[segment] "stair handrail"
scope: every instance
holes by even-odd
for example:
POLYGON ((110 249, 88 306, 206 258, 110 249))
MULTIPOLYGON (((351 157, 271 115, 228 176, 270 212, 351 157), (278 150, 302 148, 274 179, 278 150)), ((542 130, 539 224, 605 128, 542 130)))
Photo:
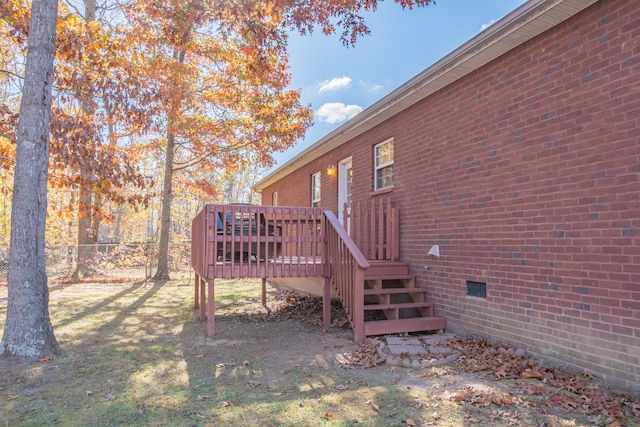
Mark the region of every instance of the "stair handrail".
POLYGON ((331 280, 342 303, 354 333, 354 341, 360 343, 364 341, 364 282, 365 272, 370 264, 343 226, 332 211, 325 210, 327 255, 329 260, 331 280))

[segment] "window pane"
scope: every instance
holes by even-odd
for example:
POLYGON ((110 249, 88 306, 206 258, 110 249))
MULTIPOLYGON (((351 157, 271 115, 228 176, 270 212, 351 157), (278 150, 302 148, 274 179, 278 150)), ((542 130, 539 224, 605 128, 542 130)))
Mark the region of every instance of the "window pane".
POLYGON ((381 168, 376 171, 376 189, 381 189, 391 187, 393 186, 393 166, 386 166, 388 167, 381 168))
POLYGON ((375 146, 375 190, 393 187, 393 176, 394 154, 394 149, 393 138, 375 146))
POLYGON ((393 141, 389 141, 379 145, 376 148, 376 166, 382 166, 393 162, 394 150, 393 141))

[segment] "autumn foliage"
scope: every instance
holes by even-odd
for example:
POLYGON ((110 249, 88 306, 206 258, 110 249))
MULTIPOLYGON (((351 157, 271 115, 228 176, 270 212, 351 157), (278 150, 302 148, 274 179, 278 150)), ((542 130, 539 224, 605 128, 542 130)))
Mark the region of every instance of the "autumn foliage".
MULTIPOLYGON (((147 0, 102 3, 86 0, 81 4, 61 2, 57 30, 54 97, 51 124, 51 155, 49 181, 53 201, 49 206, 50 214, 86 218, 98 239, 100 223, 112 221, 119 205, 126 204, 142 210, 160 200, 171 200, 167 186, 159 186, 163 180, 180 188, 180 196, 213 201, 224 199, 225 190, 219 187, 225 175, 272 165, 274 152, 285 150, 301 138, 313 121, 310 106, 300 104, 300 91, 290 87, 287 46, 289 32, 296 31, 305 34, 317 31, 327 34, 338 32, 344 45, 351 45, 369 32, 362 14, 377 9, 376 0, 269 1, 147 0)), ((25 0, 7 0, 0 3, 0 170, 4 182, 11 179, 13 148, 29 24, 29 3, 25 0)), ((403 7, 425 6, 430 0, 396 0, 403 7)))

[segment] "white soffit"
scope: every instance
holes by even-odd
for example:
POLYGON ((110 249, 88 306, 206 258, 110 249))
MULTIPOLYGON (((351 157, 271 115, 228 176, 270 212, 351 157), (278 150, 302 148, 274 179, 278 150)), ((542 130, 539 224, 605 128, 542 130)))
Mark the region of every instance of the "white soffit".
POLYGON ((597 2, 597 0, 529 0, 521 6, 383 98, 297 155, 256 184, 253 188, 259 191, 281 179, 294 170, 363 133, 437 91, 485 65, 518 46, 555 26, 597 2))

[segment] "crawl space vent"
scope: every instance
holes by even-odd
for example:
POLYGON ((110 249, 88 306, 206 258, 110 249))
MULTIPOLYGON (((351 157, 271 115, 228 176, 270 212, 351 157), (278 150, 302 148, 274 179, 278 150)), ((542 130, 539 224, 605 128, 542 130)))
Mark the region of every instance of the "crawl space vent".
POLYGON ((467 286, 467 296, 471 296, 483 298, 487 298, 486 291, 486 283, 467 280, 466 282, 467 286))

